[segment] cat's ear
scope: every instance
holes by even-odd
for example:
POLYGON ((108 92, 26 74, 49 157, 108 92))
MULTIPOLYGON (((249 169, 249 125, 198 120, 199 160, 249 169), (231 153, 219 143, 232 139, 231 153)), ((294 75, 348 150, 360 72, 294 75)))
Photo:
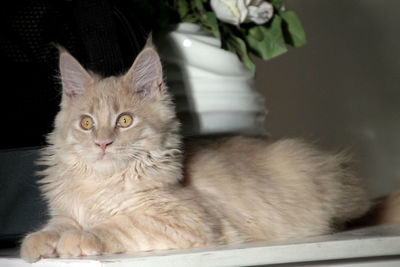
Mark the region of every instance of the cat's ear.
POLYGON ((92 80, 90 75, 80 64, 74 57, 64 50, 60 50, 60 70, 63 89, 63 93, 69 100, 74 100, 78 97, 84 93, 85 88, 92 80))
POLYGON ((124 80, 130 89, 135 93, 142 96, 143 98, 152 99, 158 96, 162 92, 163 88, 163 80, 162 67, 159 56, 155 49, 152 47, 146 47, 137 57, 134 63, 130 69, 125 76, 124 80))

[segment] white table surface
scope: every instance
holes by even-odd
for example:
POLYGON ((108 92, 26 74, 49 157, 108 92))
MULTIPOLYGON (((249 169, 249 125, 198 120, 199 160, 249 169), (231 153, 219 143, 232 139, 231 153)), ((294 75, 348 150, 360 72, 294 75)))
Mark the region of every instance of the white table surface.
POLYGON ((386 226, 371 227, 324 236, 315 237, 298 240, 291 240, 283 242, 267 242, 215 247, 209 248, 124 254, 89 257, 73 259, 43 259, 31 265, 18 258, 18 250, 0 250, 0 267, 12 266, 19 267, 27 266, 48 267, 76 267, 103 266, 107 267, 146 266, 240 266, 262 265, 264 266, 280 264, 287 266, 297 265, 308 266, 400 266, 400 225, 384 225, 386 226))

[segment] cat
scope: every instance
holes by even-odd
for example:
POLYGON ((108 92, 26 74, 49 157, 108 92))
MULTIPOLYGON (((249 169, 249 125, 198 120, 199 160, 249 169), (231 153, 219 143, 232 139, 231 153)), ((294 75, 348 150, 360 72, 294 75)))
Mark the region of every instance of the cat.
POLYGON ((127 252, 212 246, 245 242, 297 238, 331 233, 345 222, 363 215, 371 207, 366 187, 349 169, 349 159, 343 154, 331 154, 321 151, 302 141, 294 139, 270 141, 265 138, 241 136, 182 140, 171 97, 163 80, 163 71, 159 56, 153 45, 147 44, 125 75, 103 78, 84 69, 76 59, 65 50, 60 49, 60 72, 63 91, 59 112, 55 118, 54 129, 48 136, 48 144, 39 163, 47 167, 42 171, 41 190, 48 203, 50 219, 39 231, 28 234, 21 244, 21 257, 30 263, 46 257, 73 257, 127 252))

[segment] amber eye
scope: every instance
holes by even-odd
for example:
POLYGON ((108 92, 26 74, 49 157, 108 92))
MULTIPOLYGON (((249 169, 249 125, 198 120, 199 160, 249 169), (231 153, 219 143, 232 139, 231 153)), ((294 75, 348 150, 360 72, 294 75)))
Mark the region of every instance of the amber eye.
POLYGON ((89 130, 93 128, 94 124, 94 122, 92 118, 88 116, 83 116, 80 122, 80 126, 85 130, 89 130))
POLYGON ((132 124, 133 120, 132 116, 128 114, 121 114, 118 118, 117 122, 117 126, 120 127, 124 128, 128 127, 132 124))

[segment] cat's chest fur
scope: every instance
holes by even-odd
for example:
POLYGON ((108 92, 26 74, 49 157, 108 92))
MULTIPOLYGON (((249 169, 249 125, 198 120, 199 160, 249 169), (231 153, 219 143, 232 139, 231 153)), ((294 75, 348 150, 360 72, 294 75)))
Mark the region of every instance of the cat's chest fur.
POLYGON ((59 182, 51 190, 47 192, 47 198, 49 199, 50 209, 53 215, 60 214, 66 214, 76 220, 82 227, 94 225, 110 217, 117 215, 122 212, 126 212, 127 208, 131 210, 136 208, 136 202, 135 195, 131 186, 127 183, 123 177, 118 175, 107 177, 96 177, 96 175, 89 175, 82 179, 82 177, 70 175, 69 176, 59 177, 59 182))

